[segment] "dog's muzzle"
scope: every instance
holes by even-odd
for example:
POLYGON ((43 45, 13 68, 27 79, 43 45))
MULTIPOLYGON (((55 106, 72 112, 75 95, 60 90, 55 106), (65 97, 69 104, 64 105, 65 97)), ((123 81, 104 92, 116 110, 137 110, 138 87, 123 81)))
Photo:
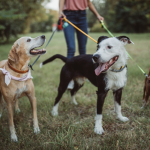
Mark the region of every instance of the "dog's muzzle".
POLYGON ((95 63, 97 63, 100 57, 100 55, 96 54, 94 55, 92 56, 94 57, 92 57, 95 63))

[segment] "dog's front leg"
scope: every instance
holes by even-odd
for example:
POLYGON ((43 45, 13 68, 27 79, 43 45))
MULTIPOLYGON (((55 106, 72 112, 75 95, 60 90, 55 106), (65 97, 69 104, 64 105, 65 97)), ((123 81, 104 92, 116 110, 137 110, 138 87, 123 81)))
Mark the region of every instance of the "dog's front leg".
POLYGON ((7 100, 5 99, 7 103, 7 108, 9 120, 9 127, 11 135, 11 141, 17 142, 18 141, 16 133, 14 126, 13 115, 13 111, 14 105, 13 101, 9 100, 7 100))
POLYGON ((15 109, 16 113, 19 113, 20 111, 18 104, 18 99, 16 99, 15 105, 15 109))
POLYGON ((114 98, 114 106, 115 104, 114 108, 115 106, 115 111, 117 116, 117 120, 118 119, 121 121, 125 122, 129 120, 127 117, 122 116, 121 109, 121 99, 122 93, 122 89, 123 88, 119 89, 118 90, 113 92, 114 98))
POLYGON ((29 94, 28 97, 30 101, 32 109, 33 115, 33 119, 34 133, 37 134, 41 131, 40 130, 38 125, 37 112, 36 106, 37 108, 36 103, 36 99, 33 93, 31 94, 29 94))
POLYGON ((94 132, 98 134, 102 134, 104 131, 102 125, 102 110, 104 102, 106 96, 108 91, 103 92, 105 91, 98 93, 97 91, 97 107, 95 119, 95 125, 94 132))

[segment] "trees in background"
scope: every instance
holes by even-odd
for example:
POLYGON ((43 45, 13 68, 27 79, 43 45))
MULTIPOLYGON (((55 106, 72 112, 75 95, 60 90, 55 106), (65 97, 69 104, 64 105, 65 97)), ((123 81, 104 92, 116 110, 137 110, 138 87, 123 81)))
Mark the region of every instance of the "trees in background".
MULTIPOLYGON (((111 31, 116 32, 131 32, 129 33, 135 32, 137 33, 150 31, 150 10, 149 8, 150 4, 150 0, 108 0, 94 0, 92 1, 99 13, 104 17, 108 27, 111 31)), ((90 18, 88 18, 89 27, 91 27, 91 21, 95 23, 96 17, 91 14, 90 18)))
POLYGON ((47 2, 50 2, 50 0, 14 0, 16 1, 8 0, 0 0, 0 38, 4 39, 5 38, 6 38, 8 42, 9 39, 11 34, 12 35, 17 36, 18 33, 28 33, 30 30, 30 26, 32 23, 49 20, 52 19, 49 14, 47 14, 45 9, 43 6, 45 3, 45 6, 47 2), (43 5, 40 4, 44 3, 43 5))

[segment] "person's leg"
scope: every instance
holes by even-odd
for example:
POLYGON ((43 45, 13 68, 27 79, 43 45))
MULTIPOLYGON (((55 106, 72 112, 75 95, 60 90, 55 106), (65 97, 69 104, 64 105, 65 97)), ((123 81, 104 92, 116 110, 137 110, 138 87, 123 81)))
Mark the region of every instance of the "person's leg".
MULTIPOLYGON (((71 58, 74 57, 75 51, 75 30, 73 26, 69 24, 68 25, 67 27, 63 29, 64 31, 64 33, 67 45, 67 58, 71 58)), ((66 16, 69 21, 74 22, 75 18, 73 15, 66 13, 65 14, 66 16)))
MULTIPOLYGON (((86 54, 86 50, 87 36, 80 32, 81 31, 76 30, 77 34, 78 44, 79 53, 80 55, 85 54, 86 54)), ((83 13, 82 11, 80 15, 79 13, 78 24, 77 23, 78 28, 79 28, 86 33, 88 33, 87 28, 88 26, 87 25, 86 12, 83 11, 83 13)))

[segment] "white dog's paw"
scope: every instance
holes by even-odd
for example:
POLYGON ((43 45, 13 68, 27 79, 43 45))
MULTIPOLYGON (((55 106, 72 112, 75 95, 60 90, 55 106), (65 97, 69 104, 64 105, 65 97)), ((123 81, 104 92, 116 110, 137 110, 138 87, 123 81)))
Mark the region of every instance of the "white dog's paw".
POLYGON ((18 142, 18 138, 17 138, 16 134, 11 134, 11 141, 14 142, 18 142))
POLYGON ((51 111, 52 116, 58 116, 58 111, 54 110, 51 111))
POLYGON ((42 68, 43 64, 44 63, 40 63, 40 66, 38 67, 42 68))
POLYGON ((118 120, 125 122, 130 120, 126 117, 120 116, 122 117, 117 117, 117 119, 120 119, 118 120))
POLYGON ((39 134, 40 132, 40 131, 39 127, 34 127, 34 132, 35 134, 39 134))
POLYGON ((78 105, 78 102, 77 104, 76 100, 72 100, 71 103, 75 105, 78 105))
POLYGON ((95 127, 94 130, 95 133, 101 135, 103 133, 104 133, 103 127, 95 127))
POLYGON ((17 113, 17 114, 21 112, 21 110, 19 108, 14 111, 17 113))

